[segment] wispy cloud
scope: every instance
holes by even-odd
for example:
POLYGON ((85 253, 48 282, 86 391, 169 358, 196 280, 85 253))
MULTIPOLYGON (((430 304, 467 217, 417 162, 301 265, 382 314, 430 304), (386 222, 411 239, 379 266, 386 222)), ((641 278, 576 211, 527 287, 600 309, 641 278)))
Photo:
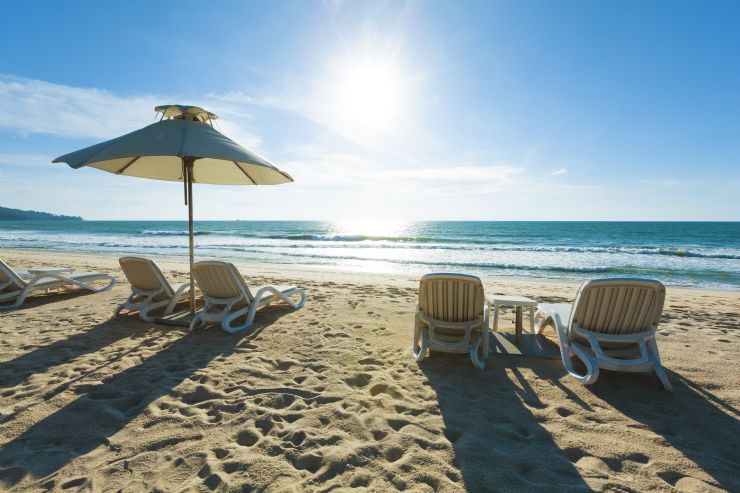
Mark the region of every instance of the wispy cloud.
POLYGON ((525 171, 523 167, 504 163, 485 164, 465 163, 453 165, 413 167, 403 162, 393 162, 370 155, 334 151, 315 146, 301 146, 290 149, 284 162, 286 169, 290 169, 296 179, 297 188, 306 190, 331 189, 340 193, 344 190, 350 190, 354 193, 369 194, 384 196, 401 194, 422 199, 444 194, 475 194, 495 192, 520 181, 524 184, 525 171))
POLYGON ((108 138, 140 128, 143 122, 153 121, 153 108, 161 99, 151 96, 121 96, 105 90, 73 87, 42 81, 3 75, 0 78, 0 127, 22 134, 48 134, 66 137, 87 138, 108 138))
POLYGON ((563 175, 567 173, 568 171, 566 167, 561 167, 552 171, 550 174, 553 176, 563 175))
MULTIPOLYGON (((122 95, 111 91, 92 88, 75 87, 13 76, 0 74, 0 129, 23 135, 42 134, 74 138, 106 139, 130 132, 155 121, 154 106, 166 102, 179 100, 178 95, 122 95)), ((223 131, 230 137, 248 147, 258 147, 262 138, 249 128, 243 105, 238 108, 230 107, 212 94, 195 98, 194 104, 200 104, 217 113, 228 113, 228 118, 220 124, 223 131)))

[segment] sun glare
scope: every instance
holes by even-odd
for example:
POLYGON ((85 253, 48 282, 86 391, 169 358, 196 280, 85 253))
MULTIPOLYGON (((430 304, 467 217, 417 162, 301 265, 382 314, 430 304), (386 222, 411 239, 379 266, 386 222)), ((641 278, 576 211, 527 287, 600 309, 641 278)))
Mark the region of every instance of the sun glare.
POLYGON ((395 118, 394 114, 399 105, 401 81, 391 68, 377 64, 361 64, 348 68, 341 76, 338 86, 339 91, 336 99, 337 111, 341 112, 348 120, 372 129, 388 124, 395 118))
POLYGON ((398 132, 403 122, 402 113, 404 109, 404 78, 392 63, 368 59, 336 64, 324 100, 328 103, 325 109, 327 113, 324 118, 334 130, 348 137, 366 144, 377 144, 385 135, 398 132))
POLYGON ((407 230, 411 229, 413 224, 407 221, 393 220, 347 220, 343 221, 337 221, 333 223, 333 230, 335 235, 361 236, 375 238, 402 236, 408 234, 407 230))

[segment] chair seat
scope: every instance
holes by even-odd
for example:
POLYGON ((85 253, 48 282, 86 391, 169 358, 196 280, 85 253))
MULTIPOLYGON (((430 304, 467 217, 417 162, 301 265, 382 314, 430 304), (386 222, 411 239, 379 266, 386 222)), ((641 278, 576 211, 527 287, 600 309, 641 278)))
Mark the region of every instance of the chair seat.
POLYGON ((106 278, 109 276, 103 273, 97 272, 73 272, 75 273, 61 274, 65 277, 68 277, 77 280, 89 280, 99 278, 106 278))
POLYGON ((180 283, 172 284, 171 287, 173 291, 173 293, 179 291, 180 289, 184 289, 185 292, 189 291, 190 282, 186 282, 184 283, 180 283), (186 286, 189 288, 182 288, 184 287, 182 286, 186 286))
MULTIPOLYGON (((296 286, 284 285, 265 285, 263 286, 259 286, 255 288, 254 292, 257 292, 261 289, 265 287, 271 287, 275 289, 280 293, 285 294, 298 288, 296 286)), ((273 292, 265 291, 261 296, 259 302, 270 298, 271 297, 275 296, 273 292)))
POLYGON ((572 304, 566 303, 552 304, 544 303, 540 303, 538 306, 539 311, 544 312, 552 312, 559 315, 563 323, 568 323, 572 309, 572 304))

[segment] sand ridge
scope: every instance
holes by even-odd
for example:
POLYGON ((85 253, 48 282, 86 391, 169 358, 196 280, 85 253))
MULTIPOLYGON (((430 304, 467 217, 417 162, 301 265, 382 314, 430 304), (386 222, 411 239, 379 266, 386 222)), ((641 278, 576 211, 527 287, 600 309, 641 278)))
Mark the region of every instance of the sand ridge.
MULTIPOLYGON (((740 490, 740 454, 730 438, 740 436, 740 293, 669 289, 658 345, 676 392, 667 395, 653 375, 603 373, 598 382, 587 389, 565 375, 560 361, 492 355, 485 371, 475 370, 464 356, 435 354, 419 366, 409 354, 418 278, 338 272, 236 263, 254 283, 294 283, 306 289, 309 299, 300 311, 275 305, 259 312, 253 330, 231 336, 216 328, 195 332, 143 322, 133 315, 110 319, 114 307, 126 297, 129 288, 111 256, 3 250, 0 256, 11 265, 71 265, 81 270, 105 270, 115 274, 120 284, 109 292, 89 295, 69 294, 34 297, 19 310, 0 313, 0 482, 9 491, 188 491, 328 491, 346 487, 371 491, 689 491, 740 490)), ((572 300, 577 286, 567 283, 485 279, 486 293, 520 294, 547 302, 572 300)), ((186 281, 184 263, 157 260, 171 281, 186 281)), ((507 312, 501 326, 511 326, 512 314, 507 312)))

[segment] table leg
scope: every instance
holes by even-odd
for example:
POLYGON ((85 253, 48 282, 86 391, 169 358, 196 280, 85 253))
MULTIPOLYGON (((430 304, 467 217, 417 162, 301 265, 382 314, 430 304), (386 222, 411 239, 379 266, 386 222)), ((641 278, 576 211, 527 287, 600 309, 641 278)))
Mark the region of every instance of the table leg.
POLYGON ((530 307, 529 311, 530 323, 530 331, 533 335, 535 333, 534 326, 534 307, 530 307))
POLYGON ((523 322, 523 311, 521 306, 516 306, 515 330, 515 335, 516 345, 520 345, 522 340, 523 322))

